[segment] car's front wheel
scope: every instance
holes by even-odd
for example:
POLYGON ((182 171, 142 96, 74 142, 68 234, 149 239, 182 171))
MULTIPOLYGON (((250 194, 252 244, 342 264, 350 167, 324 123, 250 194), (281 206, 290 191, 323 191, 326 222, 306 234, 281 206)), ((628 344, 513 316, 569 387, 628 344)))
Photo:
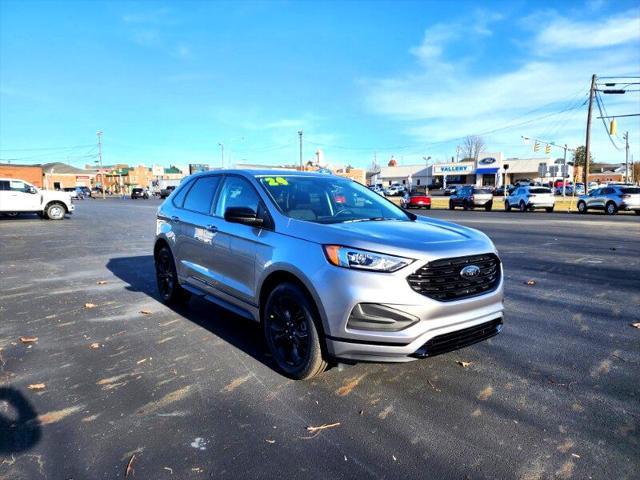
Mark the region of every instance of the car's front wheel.
POLYGON ((510 212, 511 211, 511 207, 508 201, 505 201, 504 208, 506 212, 510 212))
POLYGON ((278 369, 289 378, 303 380, 311 378, 321 373, 327 368, 327 364, 322 355, 321 340, 315 310, 307 296, 296 284, 286 282, 279 285, 271 291, 262 310, 262 320, 266 343, 278 369))
POLYGON ((586 203, 581 201, 582 202, 579 202, 577 206, 578 208, 579 213, 583 214, 587 212, 587 208, 586 203))
POLYGON ((155 257, 155 265, 157 285, 162 301, 166 304, 178 304, 186 302, 190 297, 189 292, 183 289, 179 283, 172 253, 168 247, 166 246, 160 248, 155 257))
POLYGON ((66 209, 63 204, 57 203, 51 203, 46 209, 46 215, 49 219, 54 220, 63 220, 66 213, 66 209))
POLYGON ((527 206, 522 200, 519 204, 519 208, 520 212, 526 212, 527 210, 527 206))

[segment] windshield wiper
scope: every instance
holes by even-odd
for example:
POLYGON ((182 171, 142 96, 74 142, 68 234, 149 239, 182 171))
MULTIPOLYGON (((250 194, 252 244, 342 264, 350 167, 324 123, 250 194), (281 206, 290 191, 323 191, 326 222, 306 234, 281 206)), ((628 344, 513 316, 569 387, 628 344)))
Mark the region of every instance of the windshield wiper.
POLYGON ((369 221, 381 221, 392 220, 396 220, 398 219, 387 217, 371 217, 367 218, 363 218, 357 219, 347 220, 341 223, 351 223, 369 221))

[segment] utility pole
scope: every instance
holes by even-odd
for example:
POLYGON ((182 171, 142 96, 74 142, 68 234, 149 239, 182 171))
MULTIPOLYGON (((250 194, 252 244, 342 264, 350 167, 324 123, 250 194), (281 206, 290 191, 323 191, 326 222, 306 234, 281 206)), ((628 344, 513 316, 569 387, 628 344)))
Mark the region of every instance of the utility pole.
POLYGON ((298 131, 299 139, 299 157, 300 169, 302 172, 303 162, 303 130, 299 130, 301 131, 298 131))
POLYGON ((222 143, 218 143, 218 144, 221 148, 221 168, 224 169, 224 146, 222 143))
POLYGON ((102 161, 102 146, 101 139, 103 132, 99 131, 95 134, 97 135, 98 143, 98 152, 100 169, 101 181, 102 198, 105 199, 105 179, 102 161))
POLYGON ((625 142, 625 183, 629 183, 629 135, 628 131, 627 131, 624 136, 625 142))
MULTIPOLYGON (((567 146, 565 143, 564 148, 563 164, 561 174, 562 178, 562 194, 563 198, 565 197, 566 193, 566 191, 565 170, 567 169, 566 154, 567 156, 567 146)), ((585 187, 585 193, 587 190, 585 185, 585 187)), ((574 188, 575 190, 575 186, 574 184, 574 188)))
POLYGON ((593 98, 594 98, 596 86, 596 74, 592 75, 589 97, 588 111, 586 132, 585 149, 585 160, 583 180, 584 182, 585 193, 588 192, 589 158, 590 160, 590 135, 592 115, 593 98))

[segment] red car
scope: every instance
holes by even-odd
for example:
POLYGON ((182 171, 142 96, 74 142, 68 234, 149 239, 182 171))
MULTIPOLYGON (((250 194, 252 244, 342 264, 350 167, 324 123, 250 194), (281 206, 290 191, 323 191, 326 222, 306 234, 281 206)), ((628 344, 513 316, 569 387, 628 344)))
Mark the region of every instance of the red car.
POLYGON ((418 193, 414 192, 409 195, 405 195, 401 200, 401 207, 406 209, 413 208, 422 208, 431 209, 431 198, 428 194, 418 193))

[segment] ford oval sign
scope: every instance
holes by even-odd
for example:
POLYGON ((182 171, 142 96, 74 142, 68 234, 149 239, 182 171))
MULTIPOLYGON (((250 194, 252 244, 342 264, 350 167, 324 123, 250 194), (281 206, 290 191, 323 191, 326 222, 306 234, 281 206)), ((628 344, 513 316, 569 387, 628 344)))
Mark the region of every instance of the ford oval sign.
POLYGON ((492 164, 496 162, 496 159, 491 157, 487 157, 480 160, 479 163, 486 165, 492 164))
POLYGON ((463 268, 460 272, 460 276, 466 279, 474 279, 480 276, 480 269, 478 266, 474 265, 468 265, 463 268))

